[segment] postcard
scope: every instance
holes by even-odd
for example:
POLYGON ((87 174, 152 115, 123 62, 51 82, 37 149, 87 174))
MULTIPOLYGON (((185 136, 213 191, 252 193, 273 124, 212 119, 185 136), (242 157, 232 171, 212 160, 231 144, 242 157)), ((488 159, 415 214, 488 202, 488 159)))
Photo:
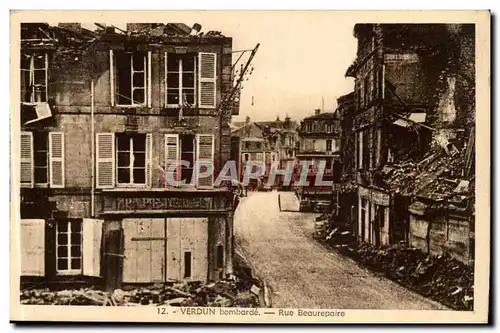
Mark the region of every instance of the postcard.
POLYGON ((490 11, 284 11, 11 11, 11 321, 258 323, 488 323, 490 260, 490 11))

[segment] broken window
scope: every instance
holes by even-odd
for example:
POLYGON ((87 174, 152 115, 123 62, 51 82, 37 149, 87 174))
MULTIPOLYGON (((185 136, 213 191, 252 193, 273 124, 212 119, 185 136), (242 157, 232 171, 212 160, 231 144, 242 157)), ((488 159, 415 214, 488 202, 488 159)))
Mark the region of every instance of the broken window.
POLYGON ((34 172, 34 183, 37 185, 48 185, 48 132, 33 132, 33 136, 34 158, 33 162, 34 172))
POLYGON ((69 274, 74 273, 80 273, 82 268, 82 220, 63 220, 57 222, 56 227, 57 238, 56 243, 57 272, 69 274))
POLYGON ((125 106, 129 106, 142 105, 146 104, 149 84, 148 73, 149 56, 144 52, 120 52, 116 51, 113 57, 113 52, 111 52, 112 64, 114 60, 114 68, 112 68, 114 75, 114 80, 112 80, 114 94, 114 100, 118 105, 125 106))
POLYGON ((32 54, 21 54, 21 102, 30 103, 40 103, 47 102, 48 67, 48 57, 47 53, 34 53, 32 54))
POLYGON ((166 94, 167 106, 176 107, 189 107, 196 104, 196 54, 191 53, 183 54, 169 54, 166 57, 166 77, 167 85, 166 94))
POLYGON ((145 185, 146 175, 146 134, 139 134, 117 133, 116 136, 117 158, 117 181, 119 185, 132 185, 134 184, 145 185))
POLYGON ((185 181, 187 185, 192 182, 194 170, 195 154, 195 135, 180 135, 181 160, 189 163, 189 166, 185 165, 181 165, 181 181, 185 181))

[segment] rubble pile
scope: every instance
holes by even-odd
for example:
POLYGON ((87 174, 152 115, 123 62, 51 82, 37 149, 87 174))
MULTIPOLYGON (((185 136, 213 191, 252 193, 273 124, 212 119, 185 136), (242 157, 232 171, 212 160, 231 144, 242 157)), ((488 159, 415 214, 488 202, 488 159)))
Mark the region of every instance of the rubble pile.
POLYGON ((158 284, 146 287, 132 288, 128 290, 117 289, 110 293, 90 288, 75 290, 52 291, 48 289, 39 289, 23 290, 20 296, 21 304, 52 305, 80 305, 103 306, 137 306, 141 305, 164 306, 232 307, 259 307, 258 295, 254 292, 260 290, 258 286, 241 283, 238 279, 228 279, 209 284, 191 283, 168 285, 158 284))
POLYGON ((468 266, 448 256, 444 255, 434 257, 426 254, 418 249, 397 245, 391 247, 377 248, 370 244, 363 243, 359 244, 350 231, 344 229, 340 226, 332 226, 330 231, 323 233, 323 241, 331 247, 342 254, 350 257, 362 265, 424 296, 435 300, 455 310, 473 310, 474 278, 474 269, 473 265, 468 266))

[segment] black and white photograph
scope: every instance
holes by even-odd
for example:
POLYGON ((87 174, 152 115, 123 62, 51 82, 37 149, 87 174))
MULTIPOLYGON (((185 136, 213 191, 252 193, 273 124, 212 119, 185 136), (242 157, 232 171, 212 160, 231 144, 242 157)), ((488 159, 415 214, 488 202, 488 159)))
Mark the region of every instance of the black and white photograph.
POLYGON ((281 11, 69 12, 11 11, 11 17, 11 251, 11 321, 114 321, 120 312, 123 321, 192 322, 407 322, 487 322, 488 315, 490 249, 489 102, 490 12, 484 11, 444 12, 405 12, 281 11))

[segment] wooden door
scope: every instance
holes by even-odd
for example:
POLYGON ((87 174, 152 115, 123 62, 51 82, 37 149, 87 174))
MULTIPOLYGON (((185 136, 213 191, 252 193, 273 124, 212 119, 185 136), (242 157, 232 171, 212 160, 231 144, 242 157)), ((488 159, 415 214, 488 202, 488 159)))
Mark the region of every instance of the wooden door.
POLYGON ((124 239, 124 249, 123 278, 123 282, 128 283, 142 283, 163 282, 165 279, 165 219, 123 219, 124 239))
POLYGON ((167 281, 206 281, 208 273, 208 218, 169 218, 167 221, 167 232, 166 236, 167 240, 167 256, 166 261, 167 265, 167 281))

